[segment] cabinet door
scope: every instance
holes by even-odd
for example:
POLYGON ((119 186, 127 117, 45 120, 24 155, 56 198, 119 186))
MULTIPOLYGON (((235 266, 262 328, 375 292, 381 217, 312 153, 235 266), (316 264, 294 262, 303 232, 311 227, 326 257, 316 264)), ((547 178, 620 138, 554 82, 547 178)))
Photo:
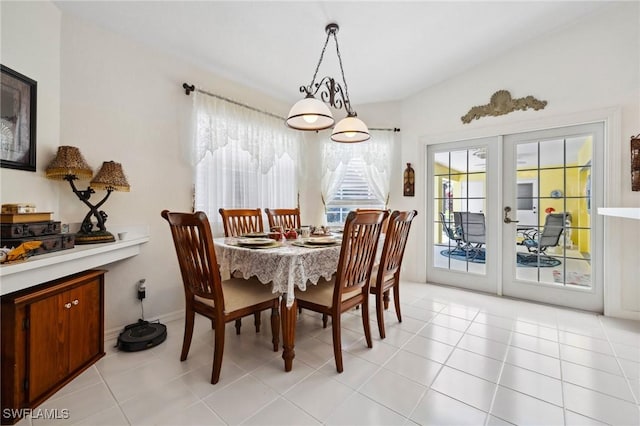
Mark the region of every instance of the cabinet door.
POLYGON ((48 391, 67 376, 69 363, 68 326, 68 316, 71 309, 68 293, 64 292, 33 303, 28 306, 30 323, 27 352, 28 356, 27 360, 29 385, 28 390, 29 402, 41 396, 44 392, 48 391))
POLYGON ((102 327, 101 318, 100 277, 96 277, 85 284, 69 291, 69 299, 72 306, 69 312, 69 372, 72 373, 77 369, 81 367, 101 352, 102 327))

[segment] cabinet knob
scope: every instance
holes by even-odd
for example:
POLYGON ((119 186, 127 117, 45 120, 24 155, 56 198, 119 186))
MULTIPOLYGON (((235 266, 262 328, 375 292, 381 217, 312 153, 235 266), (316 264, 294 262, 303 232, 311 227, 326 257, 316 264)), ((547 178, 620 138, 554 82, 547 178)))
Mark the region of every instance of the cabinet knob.
POLYGON ((66 309, 70 309, 72 305, 71 303, 65 303, 64 306, 66 309))
POLYGON ((77 299, 76 299, 72 301, 72 303, 74 306, 79 304, 79 300, 77 299))

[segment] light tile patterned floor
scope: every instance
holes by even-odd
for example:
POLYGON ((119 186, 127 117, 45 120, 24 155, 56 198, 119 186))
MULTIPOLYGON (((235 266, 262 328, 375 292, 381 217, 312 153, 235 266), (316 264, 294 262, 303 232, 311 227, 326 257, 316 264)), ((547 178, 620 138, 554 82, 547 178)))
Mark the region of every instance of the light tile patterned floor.
POLYGON ((147 425, 210 425, 237 424, 260 425, 412 425, 416 424, 451 425, 589 425, 594 424, 640 425, 640 323, 423 284, 402 282, 403 322, 398 324, 392 311, 386 313, 387 339, 379 340, 373 312, 371 318, 374 348, 366 349, 359 310, 343 315, 344 374, 335 373, 330 328, 322 329, 319 315, 305 312, 298 322, 294 371, 285 374, 280 353, 271 352, 269 322, 264 313, 264 330, 256 335, 248 318, 240 336, 235 335, 232 323, 228 328, 220 383, 210 385, 213 334, 208 321, 198 320, 188 361, 179 362, 183 321, 168 323, 168 340, 154 349, 133 353, 121 353, 109 346, 107 356, 45 402, 40 409, 69 409, 69 420, 24 419, 19 424, 147 425))

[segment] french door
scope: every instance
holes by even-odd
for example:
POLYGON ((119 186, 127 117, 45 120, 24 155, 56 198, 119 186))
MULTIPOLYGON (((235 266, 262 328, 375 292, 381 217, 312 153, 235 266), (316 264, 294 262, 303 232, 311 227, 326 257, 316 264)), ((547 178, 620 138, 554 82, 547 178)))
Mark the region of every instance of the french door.
POLYGON ((604 139, 604 123, 595 123, 505 136, 503 162, 503 211, 502 243, 504 263, 502 270, 503 294, 515 297, 575 308, 603 312, 602 257, 602 220, 596 213, 596 206, 602 206, 604 139), (518 193, 517 186, 522 181, 533 181, 538 190, 531 194, 518 193), (536 216, 521 215, 519 206, 538 205, 536 216), (516 214, 504 211, 505 207, 511 207, 516 214))
POLYGON ((427 198, 433 205, 427 209, 428 234, 427 255, 429 260, 427 273, 428 281, 467 288, 473 290, 494 293, 499 275, 497 259, 499 255, 498 245, 502 242, 498 237, 497 230, 500 226, 500 207, 495 202, 501 195, 498 187, 500 171, 499 138, 484 138, 429 146, 427 151, 430 174, 427 189, 427 198), (469 215, 465 218, 460 217, 460 213, 470 213, 475 219, 470 223, 469 215), (484 220, 484 225, 478 223, 484 220))
POLYGON ((533 132, 433 145, 428 146, 429 182, 427 186, 428 214, 427 276, 429 281, 475 290, 575 308, 601 312, 603 308, 602 269, 601 259, 602 221, 595 213, 597 206, 602 205, 604 123, 595 123, 533 132))

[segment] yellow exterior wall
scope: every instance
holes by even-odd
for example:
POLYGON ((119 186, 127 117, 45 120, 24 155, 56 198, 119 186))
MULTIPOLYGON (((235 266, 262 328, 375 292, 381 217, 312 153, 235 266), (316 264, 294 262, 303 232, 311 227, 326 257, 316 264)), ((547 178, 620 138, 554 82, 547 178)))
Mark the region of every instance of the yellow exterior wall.
MULTIPOLYGON (((579 184, 580 192, 583 197, 586 196, 586 189, 587 179, 591 172, 591 167, 583 167, 591 164, 592 156, 592 138, 590 137, 585 142, 579 151, 578 156, 578 163, 581 167, 579 174, 579 184)), ((588 228, 590 227, 590 212, 588 208, 586 199, 580 199, 580 207, 576 226, 588 228)), ((589 229, 581 229, 576 231, 578 235, 578 247, 581 252, 590 252, 590 238, 591 234, 589 229)))

